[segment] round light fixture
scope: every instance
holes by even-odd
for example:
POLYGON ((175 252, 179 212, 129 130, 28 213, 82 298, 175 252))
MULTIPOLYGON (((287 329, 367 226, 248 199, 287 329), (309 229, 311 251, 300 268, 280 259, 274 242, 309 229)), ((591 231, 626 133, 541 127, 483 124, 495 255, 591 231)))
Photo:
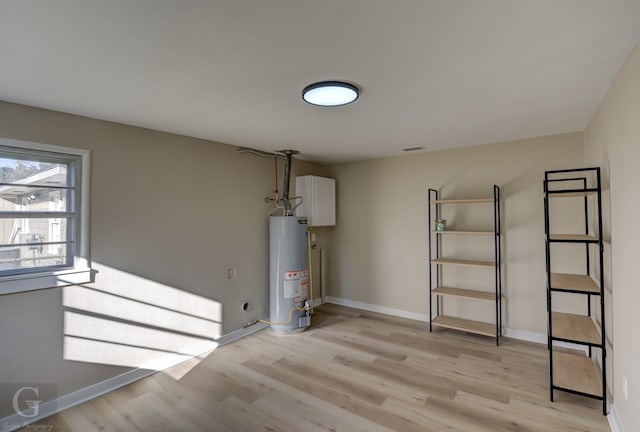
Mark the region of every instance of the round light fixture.
POLYGON ((305 87, 302 93, 303 99, 308 103, 320 106, 339 106, 348 104, 353 102, 359 97, 359 89, 355 86, 346 82, 336 81, 326 81, 315 83, 305 87))

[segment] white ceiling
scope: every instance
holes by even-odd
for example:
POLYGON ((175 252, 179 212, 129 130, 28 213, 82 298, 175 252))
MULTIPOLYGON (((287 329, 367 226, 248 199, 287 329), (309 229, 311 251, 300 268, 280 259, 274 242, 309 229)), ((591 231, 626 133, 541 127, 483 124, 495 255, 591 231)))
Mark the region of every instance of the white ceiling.
POLYGON ((628 55, 640 37, 640 0, 177 0, 0 0, 0 99, 40 107, 265 150, 292 148, 319 161, 342 161, 400 154, 404 147, 425 146, 427 150, 480 144, 583 129, 628 55), (357 103, 337 108, 322 108, 303 103, 300 90, 314 81, 337 79, 355 83, 363 90, 357 103))

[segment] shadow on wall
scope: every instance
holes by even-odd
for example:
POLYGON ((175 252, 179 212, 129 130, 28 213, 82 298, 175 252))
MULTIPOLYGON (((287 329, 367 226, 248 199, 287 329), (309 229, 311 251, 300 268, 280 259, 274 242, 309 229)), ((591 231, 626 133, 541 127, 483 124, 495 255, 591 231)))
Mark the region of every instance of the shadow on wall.
MULTIPOLYGON (((96 263, 95 267, 99 272, 96 283, 89 286, 68 286, 63 289, 62 303, 65 308, 64 317, 63 359, 68 360, 154 370, 162 370, 214 349, 219 345, 216 341, 222 334, 222 305, 218 302, 106 266, 96 263)), ((184 369, 180 376, 173 377, 179 379, 189 371, 184 369)))

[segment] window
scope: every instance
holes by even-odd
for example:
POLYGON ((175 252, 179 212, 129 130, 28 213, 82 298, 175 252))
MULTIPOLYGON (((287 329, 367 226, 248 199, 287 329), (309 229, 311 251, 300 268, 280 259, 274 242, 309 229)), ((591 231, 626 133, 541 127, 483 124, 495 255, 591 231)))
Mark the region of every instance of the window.
POLYGON ((88 195, 87 191, 89 151, 20 141, 0 139, 0 294, 88 282, 91 278, 88 256, 88 222, 87 217, 88 195))

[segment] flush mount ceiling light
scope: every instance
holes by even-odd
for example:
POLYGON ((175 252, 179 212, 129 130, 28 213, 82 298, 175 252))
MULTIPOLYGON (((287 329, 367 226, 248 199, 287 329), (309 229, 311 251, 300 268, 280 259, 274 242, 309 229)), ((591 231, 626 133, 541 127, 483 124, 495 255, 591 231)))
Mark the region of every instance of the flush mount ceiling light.
POLYGON ((348 104, 353 102, 359 97, 359 89, 355 86, 346 82, 336 81, 326 81, 315 83, 305 87, 302 93, 303 99, 308 103, 320 106, 339 106, 348 104))

